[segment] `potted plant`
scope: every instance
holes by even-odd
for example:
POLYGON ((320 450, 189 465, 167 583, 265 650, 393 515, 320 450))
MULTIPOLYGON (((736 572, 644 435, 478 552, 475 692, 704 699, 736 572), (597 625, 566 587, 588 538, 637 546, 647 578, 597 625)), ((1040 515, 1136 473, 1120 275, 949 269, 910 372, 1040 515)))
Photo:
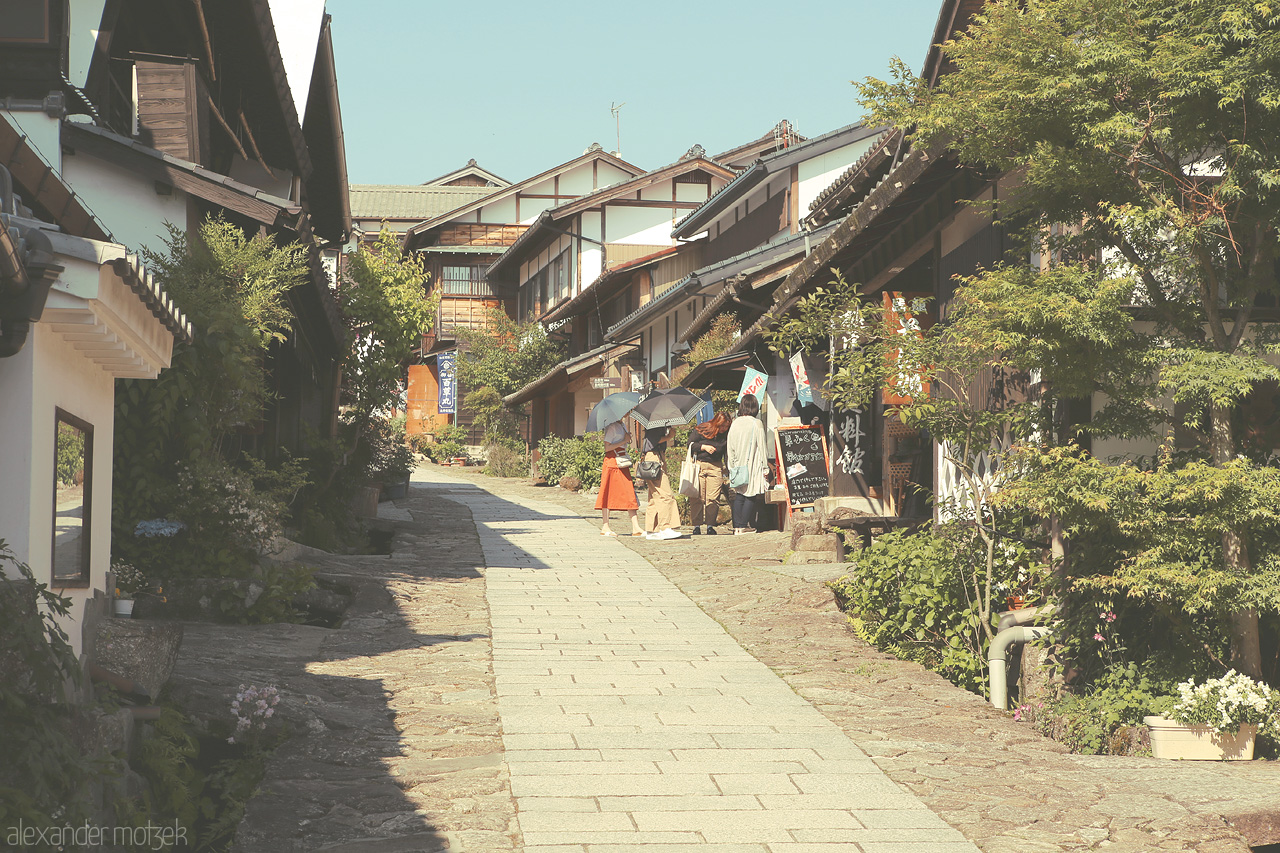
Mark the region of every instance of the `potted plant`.
POLYGON ((147 588, 148 584, 144 575, 136 568, 132 564, 117 560, 112 565, 115 582, 113 610, 116 616, 131 618, 133 610, 135 597, 147 588))
POLYGON ((1151 732, 1152 753, 1157 758, 1203 760, 1252 760, 1255 737, 1260 727, 1274 727, 1280 714, 1280 693, 1231 669, 1222 677, 1196 685, 1193 678, 1178 685, 1179 696, 1165 717, 1156 715, 1143 717, 1151 732))

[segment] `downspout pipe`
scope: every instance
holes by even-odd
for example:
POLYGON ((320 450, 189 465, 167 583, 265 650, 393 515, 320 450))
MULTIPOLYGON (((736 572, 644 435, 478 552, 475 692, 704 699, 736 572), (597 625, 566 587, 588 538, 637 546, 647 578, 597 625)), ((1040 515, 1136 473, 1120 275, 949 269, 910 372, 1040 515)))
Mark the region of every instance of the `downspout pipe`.
POLYGON ((991 705, 1001 711, 1008 711, 1008 692, 1006 667, 1009 649, 1013 646, 1035 641, 1052 633, 1052 629, 1048 627, 1014 625, 999 631, 989 647, 988 654, 990 697, 991 705))

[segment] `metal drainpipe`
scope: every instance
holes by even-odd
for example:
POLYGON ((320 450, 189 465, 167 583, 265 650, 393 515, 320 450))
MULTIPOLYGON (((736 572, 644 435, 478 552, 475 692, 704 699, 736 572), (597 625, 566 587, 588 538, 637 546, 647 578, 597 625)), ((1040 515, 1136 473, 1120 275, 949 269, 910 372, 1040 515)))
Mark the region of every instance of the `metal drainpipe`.
POLYGON ((1051 628, 1040 626, 1025 626, 1016 625, 1000 630, 992 642, 988 652, 990 699, 992 705, 999 710, 1008 711, 1008 696, 1006 666, 1008 649, 1015 644, 1025 644, 1053 633, 1051 628))

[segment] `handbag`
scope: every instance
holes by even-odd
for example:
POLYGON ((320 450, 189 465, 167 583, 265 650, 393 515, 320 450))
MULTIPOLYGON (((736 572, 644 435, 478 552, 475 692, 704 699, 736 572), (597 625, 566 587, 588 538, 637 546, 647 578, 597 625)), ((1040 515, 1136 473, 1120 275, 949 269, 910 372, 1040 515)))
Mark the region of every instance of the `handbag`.
POLYGON ((750 477, 748 466, 732 466, 729 471, 729 484, 731 488, 738 488, 746 485, 750 477))
POLYGON ((693 499, 700 498, 700 491, 698 483, 698 465, 693 459, 691 446, 681 467, 678 493, 693 499))
POLYGON ((636 472, 641 479, 646 480, 656 480, 660 478, 662 474, 662 465, 660 460, 656 459, 644 459, 636 467, 636 472))
POLYGON ((614 457, 616 467, 623 469, 631 467, 632 461, 625 451, 620 450, 615 452, 614 457))

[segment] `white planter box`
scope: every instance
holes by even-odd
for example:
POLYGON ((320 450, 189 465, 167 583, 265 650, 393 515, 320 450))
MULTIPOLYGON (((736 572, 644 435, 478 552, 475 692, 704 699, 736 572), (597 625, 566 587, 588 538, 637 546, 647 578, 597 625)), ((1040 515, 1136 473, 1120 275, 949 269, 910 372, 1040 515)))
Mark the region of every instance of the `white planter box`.
POLYGON ((114 599, 114 614, 119 617, 131 618, 135 601, 131 599, 114 599))
POLYGON ((1150 729, 1152 753, 1155 758, 1182 760, 1252 760, 1257 726, 1252 724, 1241 725, 1240 732, 1217 734, 1206 726, 1187 726, 1159 716, 1146 716, 1143 721, 1150 729))

